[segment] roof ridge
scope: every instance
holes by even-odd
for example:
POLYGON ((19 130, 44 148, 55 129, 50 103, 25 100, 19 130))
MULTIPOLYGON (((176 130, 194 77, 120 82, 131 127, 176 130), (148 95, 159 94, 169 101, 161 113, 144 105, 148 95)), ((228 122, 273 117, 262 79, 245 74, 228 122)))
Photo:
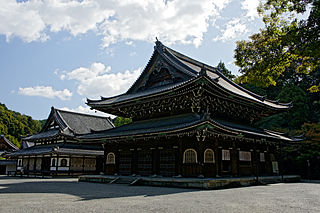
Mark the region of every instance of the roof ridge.
POLYGON ((81 115, 83 116, 94 117, 108 119, 109 121, 109 117, 105 116, 107 117, 104 116, 94 115, 83 113, 71 111, 59 109, 54 109, 61 112, 65 112, 67 113, 81 115))
MULTIPOLYGON (((288 106, 290 107, 292 106, 292 102, 286 103, 280 103, 279 100, 271 100, 266 98, 266 96, 263 96, 255 93, 239 85, 232 81, 228 78, 218 69, 216 70, 206 70, 208 71, 216 74, 223 78, 228 83, 234 86, 238 89, 258 99, 263 102, 266 101, 268 101, 272 103, 284 106, 288 106)), ((211 78, 210 75, 209 77, 211 78)))
POLYGON ((252 96, 260 100, 261 101, 267 101, 284 106, 291 106, 292 104, 292 102, 286 103, 279 103, 279 101, 272 100, 268 99, 264 96, 259 95, 253 92, 246 89, 235 83, 226 77, 218 68, 199 61, 192 58, 188 56, 170 48, 164 45, 160 42, 161 44, 175 55, 176 57, 181 58, 194 65, 196 65, 200 66, 209 71, 217 74, 229 83, 231 84, 242 91, 247 93, 252 96))
MULTIPOLYGON (((75 133, 75 132, 64 119, 63 116, 62 117, 58 109, 54 109, 56 113, 56 115, 58 115, 60 120, 66 125, 66 128, 69 128, 74 135, 75 133)), ((61 130, 64 132, 65 130, 66 129, 61 130)))
POLYGON ((171 49, 164 45, 159 41, 156 42, 156 47, 155 47, 158 52, 164 59, 165 60, 173 66, 182 72, 183 72, 187 75, 191 76, 192 77, 196 77, 193 75, 197 75, 197 71, 196 71, 183 63, 177 59, 177 56, 176 56, 170 52, 171 49), (172 61, 172 59, 174 60, 176 61, 172 61), (180 69, 181 68, 183 69, 180 69))
POLYGON ((8 139, 3 135, 0 135, 0 137, 4 139, 4 141, 14 149, 19 150, 19 148, 8 139))
POLYGON ((155 56, 157 51, 156 52, 156 48, 154 46, 154 50, 151 57, 150 58, 147 64, 144 68, 140 75, 139 76, 135 81, 125 93, 122 94, 128 94, 128 93, 133 91, 130 91, 134 88, 133 87, 138 81, 142 75, 149 66, 151 66, 151 63, 155 56))

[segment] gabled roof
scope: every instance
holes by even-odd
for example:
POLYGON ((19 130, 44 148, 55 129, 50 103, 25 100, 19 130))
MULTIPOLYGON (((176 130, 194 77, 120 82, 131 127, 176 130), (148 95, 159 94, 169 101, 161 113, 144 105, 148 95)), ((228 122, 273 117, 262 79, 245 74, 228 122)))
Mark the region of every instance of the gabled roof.
POLYGON ((185 114, 165 117, 139 121, 127 124, 122 126, 107 130, 84 135, 78 137, 78 139, 83 140, 91 140, 112 139, 132 137, 143 137, 151 135, 156 135, 168 134, 186 131, 188 132, 203 126, 210 126, 209 128, 213 129, 218 132, 223 133, 227 133, 234 136, 242 135, 246 135, 250 138, 255 137, 268 139, 272 141, 279 140, 290 142, 303 140, 302 139, 288 136, 278 132, 273 132, 244 125, 236 124, 229 122, 212 118, 207 114, 187 113, 189 114, 185 114))
POLYGON ((0 135, 0 144, 2 144, 7 148, 3 150, 0 150, 1 151, 13 151, 18 150, 20 149, 16 146, 3 135, 0 135))
POLYGON ((48 138, 53 138, 59 135, 61 135, 73 137, 78 134, 85 134, 89 133, 93 131, 99 131, 109 129, 114 127, 113 123, 112 123, 108 117, 105 117, 85 114, 68 111, 57 109, 52 106, 51 111, 45 124, 41 131, 37 134, 29 136, 23 138, 24 141, 34 141, 39 139, 48 138))
POLYGON ((287 109, 291 107, 291 103, 286 104, 275 101, 268 100, 264 97, 251 92, 243 88, 230 80, 221 73, 219 69, 200 62, 173 50, 163 45, 161 42, 157 41, 153 54, 146 67, 137 80, 126 93, 116 96, 107 98, 103 97, 99 100, 93 100, 87 99, 87 104, 93 108, 104 107, 115 104, 119 104, 141 98, 146 98, 150 96, 153 96, 159 93, 169 92, 173 89, 177 89, 184 86, 186 84, 200 78, 206 78, 210 81, 212 85, 220 88, 224 91, 229 94, 249 101, 276 109, 287 109), (163 85, 160 84, 156 87, 148 87, 141 91, 138 89, 145 86, 148 76, 150 76, 159 61, 164 62, 169 65, 171 70, 170 74, 178 72, 182 79, 178 82, 170 82, 163 85))

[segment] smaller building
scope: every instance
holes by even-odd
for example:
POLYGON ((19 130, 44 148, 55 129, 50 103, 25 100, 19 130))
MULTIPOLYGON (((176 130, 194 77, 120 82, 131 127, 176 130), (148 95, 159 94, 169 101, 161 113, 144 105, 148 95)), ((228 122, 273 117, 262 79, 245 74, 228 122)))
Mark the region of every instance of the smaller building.
POLYGON ((28 146, 23 149, 7 155, 10 159, 17 159, 17 171, 26 174, 55 175, 74 175, 99 173, 103 171, 103 160, 104 150, 100 143, 92 143, 84 145, 80 144, 75 138, 77 135, 90 133, 96 131, 106 130, 114 127, 112 122, 106 117, 97 116, 56 109, 52 106, 50 114, 42 130, 37 134, 27 136, 22 138, 22 143, 28 146), (27 147, 31 144, 34 146, 27 147))
MULTIPOLYGON (((19 150, 20 149, 16 146, 3 135, 0 135, 0 157, 5 155, 6 154, 19 150)), ((16 169, 16 161, 14 160, 0 160, 0 174, 6 174, 11 171, 15 171, 16 169)))

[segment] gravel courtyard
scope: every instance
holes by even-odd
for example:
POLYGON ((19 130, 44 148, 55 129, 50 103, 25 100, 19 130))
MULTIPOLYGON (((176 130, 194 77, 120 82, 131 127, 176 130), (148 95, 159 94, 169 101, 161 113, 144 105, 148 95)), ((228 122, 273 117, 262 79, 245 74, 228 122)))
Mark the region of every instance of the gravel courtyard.
POLYGON ((103 184, 79 182, 75 179, 66 178, 48 179, 26 178, 15 178, 0 176, 0 212, 92 212, 163 212, 247 212, 320 212, 320 183, 286 183, 218 190, 201 190, 169 188, 103 184))

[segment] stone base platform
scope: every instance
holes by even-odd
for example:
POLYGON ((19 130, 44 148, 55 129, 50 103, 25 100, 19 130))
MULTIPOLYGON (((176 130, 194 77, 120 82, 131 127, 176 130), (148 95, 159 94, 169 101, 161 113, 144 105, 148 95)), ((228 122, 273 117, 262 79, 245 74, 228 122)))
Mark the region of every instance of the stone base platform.
MULTIPOLYGON (((282 176, 264 176, 258 177, 239 177, 217 178, 195 178, 173 177, 160 177, 156 176, 150 177, 130 176, 104 175, 84 175, 79 177, 79 182, 90 182, 112 184, 119 184, 136 185, 151 186, 172 187, 187 188, 210 189, 230 188, 235 187, 248 186, 253 185, 266 184, 277 183, 282 182, 282 176)), ((299 182, 301 177, 297 175, 283 175, 283 182, 299 182)))

